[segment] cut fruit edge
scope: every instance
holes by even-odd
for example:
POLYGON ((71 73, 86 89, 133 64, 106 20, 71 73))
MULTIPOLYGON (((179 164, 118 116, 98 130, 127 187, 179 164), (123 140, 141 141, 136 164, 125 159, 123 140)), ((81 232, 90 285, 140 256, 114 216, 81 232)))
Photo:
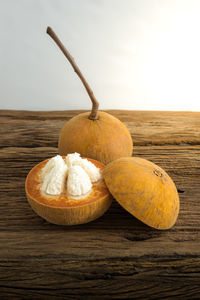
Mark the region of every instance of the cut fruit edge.
MULTIPOLYGON (((58 196, 46 195, 43 194, 40 188, 41 183, 39 179, 39 175, 42 169, 49 160, 50 159, 46 159, 33 167, 29 172, 26 178, 25 185, 25 189, 28 200, 35 201, 40 205, 45 207, 49 207, 59 209, 73 209, 89 205, 93 203, 97 203, 107 199, 111 199, 112 197, 107 187, 103 178, 93 185, 91 192, 85 197, 79 199, 69 198, 66 194, 62 194, 58 196), (61 206, 55 204, 60 197, 61 206), (94 194, 96 193, 100 196, 94 194), (54 203, 54 205, 51 204, 54 203)), ((102 171, 104 167, 103 164, 93 159, 86 158, 102 171)), ((65 155, 61 157, 65 160, 65 155)), ((84 158, 86 157, 81 157, 84 158)))

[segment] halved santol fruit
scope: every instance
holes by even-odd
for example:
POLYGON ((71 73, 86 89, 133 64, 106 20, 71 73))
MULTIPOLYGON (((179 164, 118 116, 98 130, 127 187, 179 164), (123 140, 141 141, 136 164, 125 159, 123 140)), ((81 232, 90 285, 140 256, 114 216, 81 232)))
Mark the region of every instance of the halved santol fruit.
POLYGON ((99 103, 93 93, 88 83, 75 62, 73 58, 56 35, 52 29, 48 26, 47 32, 59 47, 70 63, 82 82, 87 91, 92 103, 92 108, 91 112, 81 113, 71 119, 65 124, 61 130, 59 138, 58 148, 60 155, 66 155, 70 153, 78 152, 83 156, 92 158, 106 164, 120 157, 132 155, 133 145, 132 139, 128 129, 120 120, 109 114, 102 111, 98 112, 99 103))
POLYGON ((118 201, 121 206, 138 219, 144 223, 156 229, 169 229, 174 225, 177 219, 179 211, 179 196, 175 184, 166 172, 161 168, 155 164, 147 160, 136 157, 127 157, 125 158, 120 158, 108 164, 103 171, 103 175, 107 186, 114 198, 118 201))
MULTIPOLYGON (((88 173, 79 165, 73 165, 66 162, 66 157, 57 156, 51 159, 48 159, 36 165, 29 173, 26 179, 25 188, 28 201, 32 208, 37 214, 51 223, 62 225, 73 225, 86 223, 95 220, 104 214, 112 203, 112 197, 106 186, 104 181, 97 170, 95 174, 96 183, 93 176, 93 185, 90 179, 91 175, 91 168, 97 169, 101 174, 104 168, 104 164, 92 159, 88 159, 88 173), (58 167, 61 172, 58 171, 58 167), (93 167, 89 164, 91 163, 93 167)), ((84 161, 87 159, 81 159, 84 161)))

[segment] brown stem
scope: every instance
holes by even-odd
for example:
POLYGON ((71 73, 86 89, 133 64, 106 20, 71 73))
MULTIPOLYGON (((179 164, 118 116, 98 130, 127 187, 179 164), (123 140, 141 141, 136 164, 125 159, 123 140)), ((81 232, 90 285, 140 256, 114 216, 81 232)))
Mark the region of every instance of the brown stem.
POLYGON ((75 62, 73 58, 68 51, 64 46, 55 33, 51 28, 52 27, 47 27, 47 31, 46 31, 55 42, 61 50, 66 57, 81 80, 86 89, 89 96, 92 102, 92 108, 91 113, 89 117, 89 119, 93 120, 98 119, 98 111, 99 103, 95 97, 89 85, 75 62))

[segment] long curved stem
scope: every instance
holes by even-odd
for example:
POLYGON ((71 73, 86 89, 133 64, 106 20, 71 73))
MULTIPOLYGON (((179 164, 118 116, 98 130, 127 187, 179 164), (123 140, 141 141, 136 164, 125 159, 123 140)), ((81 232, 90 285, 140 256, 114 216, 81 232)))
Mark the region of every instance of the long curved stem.
POLYGON ((51 28, 52 27, 47 27, 47 31, 46 31, 55 42, 61 50, 66 57, 81 80, 86 89, 89 96, 92 102, 92 108, 91 113, 89 117, 89 119, 94 120, 98 118, 98 111, 99 103, 95 97, 89 85, 84 77, 81 72, 79 68, 75 62, 73 58, 66 48, 64 46, 55 33, 51 28))

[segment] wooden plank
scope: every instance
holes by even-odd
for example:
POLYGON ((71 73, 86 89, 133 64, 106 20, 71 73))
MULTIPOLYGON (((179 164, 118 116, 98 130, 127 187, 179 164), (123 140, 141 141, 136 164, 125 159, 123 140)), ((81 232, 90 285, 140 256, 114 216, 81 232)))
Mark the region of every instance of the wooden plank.
MULTIPOLYGON (((127 111, 107 111, 117 117, 126 124, 130 131, 132 136, 134 145, 161 144, 183 144, 181 143, 200 145, 200 123, 200 112, 173 112, 127 111)), ((0 111, 0 131, 2 134, 1 143, 1 147, 6 147, 11 146, 20 147, 24 145, 27 147, 38 147, 42 146, 57 147, 58 138, 60 130, 67 120, 83 111, 48 112, 32 112, 20 111, 16 112, 8 111, 0 111)))
MULTIPOLYGON (((25 197, 24 186, 25 179, 30 169, 36 164, 48 157, 51 157, 57 154, 57 148, 44 147, 34 148, 24 148, 8 147, 0 150, 0 168, 2 173, 7 175, 0 178, 0 195, 4 198, 4 202, 0 204, 2 215, 0 221, 0 225, 6 228, 26 227, 26 231, 29 226, 34 231, 34 223, 28 223, 30 216, 34 219, 35 213, 31 213, 25 197), (14 220, 8 218, 8 214, 14 217, 14 220), (17 212, 20 219, 18 222, 17 217, 17 212)), ((199 146, 188 145, 176 146, 178 145, 156 146, 135 146, 134 155, 148 159, 164 168, 174 180, 180 192, 181 202, 181 214, 184 215, 180 218, 184 227, 191 222, 191 226, 200 227, 200 217, 198 220, 200 209, 200 202, 198 201, 199 195, 198 197, 200 178, 200 161, 199 157, 200 151, 199 146), (190 201, 188 204, 188 197, 190 201)), ((115 213, 118 215, 122 214, 121 218, 126 218, 127 213, 123 214, 123 210, 119 207, 115 205, 110 211, 107 219, 103 221, 103 225, 99 225, 105 227, 109 225, 110 219, 115 219, 116 217, 115 213), (115 211, 112 213, 112 209, 115 211)), ((118 225, 114 221, 113 225, 115 230, 118 225)), ((90 226, 96 226, 94 221, 90 226)), ((35 219, 38 220, 38 216, 35 219)), ((119 226, 122 226, 123 222, 119 226)))
POLYGON ((171 230, 159 231, 148 227, 133 217, 127 212, 114 200, 111 207, 104 216, 90 223, 77 226, 67 227, 50 224, 35 214, 31 209, 25 197, 24 184, 27 173, 35 164, 57 153, 57 137, 61 124, 67 116, 72 117, 77 112, 32 112, 0 111, 1 134, 0 147, 0 287, 0 299, 80 299, 84 298, 89 299, 162 299, 166 298, 179 299, 200 299, 200 293, 200 146, 199 113, 165 112, 144 112, 112 111, 112 114, 118 116, 130 126, 132 132, 137 132, 133 155, 142 157, 150 160, 164 168, 174 180, 179 191, 181 206, 179 217, 177 223, 171 230))

